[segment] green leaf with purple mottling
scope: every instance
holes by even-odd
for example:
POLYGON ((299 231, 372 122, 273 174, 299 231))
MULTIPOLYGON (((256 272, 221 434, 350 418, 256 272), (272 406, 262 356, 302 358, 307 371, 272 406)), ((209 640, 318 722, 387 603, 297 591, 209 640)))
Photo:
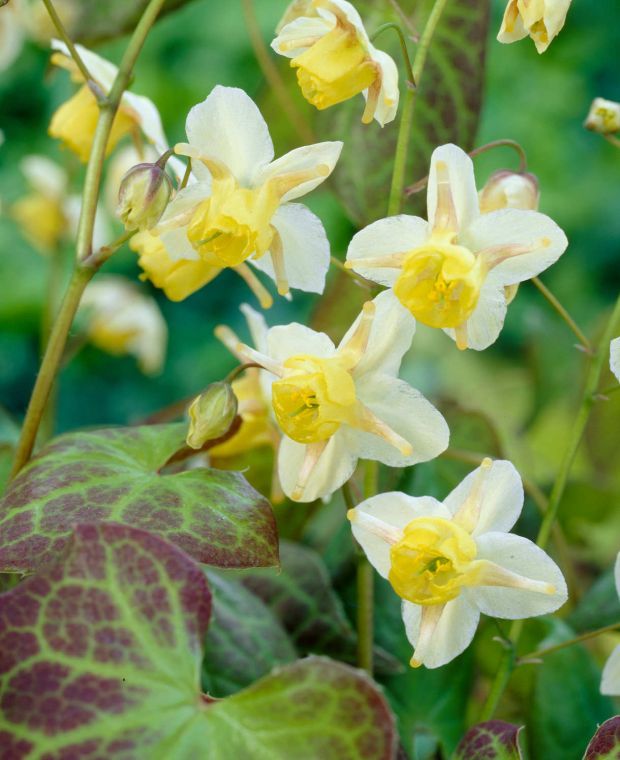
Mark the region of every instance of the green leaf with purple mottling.
POLYGON ((222 567, 270 566, 278 563, 277 534, 272 510, 267 500, 251 487, 240 473, 202 467, 170 474, 162 470, 169 458, 184 445, 185 426, 181 424, 104 429, 67 434, 54 440, 39 453, 10 485, 0 504, 0 572, 30 572, 56 558, 65 546, 73 526, 79 522, 114 521, 145 529, 163 536, 201 562, 222 567))
POLYGON ((518 726, 499 720, 491 720, 474 726, 469 729, 459 744, 452 760, 520 760, 522 756, 519 744, 519 736, 522 728, 518 726))
POLYGON ((396 740, 393 719, 382 694, 369 678, 352 668, 321 658, 311 658, 279 669, 233 697, 215 701, 201 694, 199 684, 202 646, 211 610, 211 598, 204 572, 190 557, 167 541, 145 531, 111 523, 77 526, 64 558, 0 597, 0 748, 12 760, 60 760, 65 758, 102 757, 118 760, 192 760, 208 756, 209 760, 228 760, 233 757, 279 760, 292 757, 331 760, 391 760, 396 740))
POLYGON ((583 760, 618 760, 620 757, 620 716, 616 715, 600 725, 592 739, 588 745, 583 760))

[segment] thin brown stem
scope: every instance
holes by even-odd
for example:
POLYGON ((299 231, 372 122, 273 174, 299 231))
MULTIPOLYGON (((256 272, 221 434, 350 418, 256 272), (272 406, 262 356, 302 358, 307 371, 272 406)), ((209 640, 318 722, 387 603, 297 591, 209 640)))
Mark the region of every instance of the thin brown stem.
POLYGON ((64 25, 51 0, 42 0, 58 34, 67 47, 73 60, 78 68, 84 79, 88 83, 94 81, 88 69, 78 51, 75 45, 68 34, 64 25))
POLYGON ((592 354, 592 347, 590 342, 571 316, 566 309, 557 298, 542 282, 538 277, 534 277, 531 281, 544 297, 547 301, 563 320, 578 339, 581 347, 588 354, 592 354))
POLYGON ((587 632, 571 639, 564 641, 552 646, 540 649, 522 656, 516 662, 517 665, 525 664, 549 654, 588 640, 608 632, 611 632, 620 628, 620 621, 592 631, 587 632))

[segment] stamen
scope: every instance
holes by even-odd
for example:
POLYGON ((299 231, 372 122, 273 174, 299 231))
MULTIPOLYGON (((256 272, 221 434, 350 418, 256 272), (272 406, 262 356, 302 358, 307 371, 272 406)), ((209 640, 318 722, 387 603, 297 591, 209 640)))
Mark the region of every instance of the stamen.
POLYGON ((369 301, 364 303, 361 316, 355 330, 346 343, 338 348, 338 353, 341 355, 346 354, 349 360, 347 368, 351 371, 359 364, 367 348, 371 330, 376 311, 374 302, 369 301))
POLYGON ((410 443, 392 429, 361 402, 358 402, 361 414, 356 419, 356 426, 360 429, 374 434, 380 437, 393 446, 405 457, 411 456, 413 452, 413 448, 410 443))
POLYGON ((297 501, 302 498, 303 492, 314 469, 327 445, 328 441, 319 441, 321 442, 311 443, 306 446, 304 458, 297 480, 295 487, 291 495, 292 500, 297 501))
POLYGON ((348 509, 347 517, 351 522, 367 530, 371 533, 387 542, 388 544, 393 545, 399 542, 403 536, 403 532, 380 519, 366 513, 356 508, 348 509))
POLYGON ((482 504, 483 488, 493 463, 491 459, 487 457, 482 462, 474 479, 469 492, 465 500, 455 514, 453 520, 471 535, 479 520, 482 504))
POLYGON ((437 197, 433 231, 444 231, 456 233, 458 230, 458 222, 450 181, 449 173, 447 164, 443 161, 436 162, 437 190, 437 197))
POLYGON ((426 654, 432 642, 436 628, 439 622, 445 606, 441 604, 422 606, 418 643, 409 664, 415 668, 420 667, 423 663, 426 654))
POLYGON ((512 244, 492 246, 483 250, 478 253, 489 271, 493 268, 512 257, 534 252, 535 251, 549 247, 551 244, 551 240, 545 237, 538 240, 529 245, 512 244))
POLYGON ((243 263, 233 267, 233 268, 244 280, 256 297, 263 309, 270 308, 273 304, 273 298, 251 270, 247 264, 243 263))
POLYGON ((476 585, 487 586, 494 586, 510 588, 516 588, 529 591, 551 595, 555 593, 556 589, 554 585, 543 581, 539 581, 527 578, 519 574, 515 573, 492 562, 487 560, 480 560, 476 562, 478 573, 478 577, 476 585))
POLYGON ((345 261, 344 266, 347 269, 353 269, 358 265, 362 265, 366 267, 389 268, 400 268, 404 262, 408 254, 406 251, 402 253, 397 253, 384 255, 379 257, 357 258, 345 261))
POLYGON ((284 369, 281 364, 270 357, 239 341, 230 351, 241 360, 250 363, 256 363, 260 365, 266 370, 279 377, 284 376, 284 369))
POLYGON ((290 291, 286 273, 285 263, 283 253, 282 241, 278 231, 275 227, 271 226, 273 237, 270 249, 271 258, 275 274, 277 290, 280 295, 286 296, 290 291))

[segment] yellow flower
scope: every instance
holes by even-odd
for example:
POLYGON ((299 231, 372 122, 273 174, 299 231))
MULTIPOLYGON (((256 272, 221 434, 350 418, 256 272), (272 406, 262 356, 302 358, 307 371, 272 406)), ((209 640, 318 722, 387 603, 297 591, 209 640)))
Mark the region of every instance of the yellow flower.
POLYGON ((520 477, 511 462, 485 459, 479 468, 466 477, 442 503, 431 497, 412 497, 400 492, 384 493, 366 500, 348 512, 354 536, 379 574, 386 578, 403 601, 402 614, 408 638, 415 649, 411 666, 440 667, 461 653, 470 643, 475 633, 481 612, 494 617, 516 619, 550 613, 566 602, 567 590, 561 571, 545 552, 527 539, 509 534, 523 507, 523 490, 520 477))
POLYGON ((569 8, 572 0, 509 0, 497 38, 501 43, 509 43, 520 40, 529 35, 534 42, 538 52, 543 53, 552 41, 559 33, 564 25, 569 8))
POLYGON ((148 277, 169 293, 173 281, 183 280, 182 287, 173 288, 179 298, 189 295, 224 268, 231 268, 243 277, 264 307, 270 306, 273 300, 249 267, 248 262, 274 279, 280 294, 287 295, 290 288, 322 293, 329 262, 329 244, 320 220, 302 204, 290 202, 313 190, 330 175, 340 155, 342 142, 325 142, 296 149, 275 160, 273 146, 267 126, 254 102, 240 89, 217 86, 205 101, 192 108, 187 119, 188 143, 176 145, 176 152, 192 159, 193 181, 177 193, 154 230, 162 244, 155 261, 145 267, 148 277))
POLYGON ((349 246, 346 265, 365 277, 392 288, 397 297, 416 319, 429 326, 443 329, 461 348, 485 349, 496 340, 503 325, 507 304, 505 288, 535 276, 555 262, 567 247, 566 236, 550 218, 533 210, 508 207, 482 214, 476 189, 472 161, 466 153, 453 144, 436 148, 431 158, 427 197, 428 221, 408 215, 400 215, 377 221, 355 234, 349 246))
POLYGON ((276 52, 291 59, 291 66, 296 69, 298 82, 305 98, 320 111, 362 93, 367 101, 362 120, 366 124, 376 119, 381 126, 395 119, 399 97, 397 68, 392 58, 372 45, 357 10, 346 0, 296 0, 289 7, 279 25, 272 47, 276 52))
MULTIPOLYGON (((95 96, 87 83, 83 83, 83 78, 70 56, 65 44, 57 40, 52 40, 52 48, 56 51, 52 56, 52 63, 70 71, 73 80, 82 84, 78 92, 58 108, 52 117, 48 132, 51 136, 59 139, 84 162, 88 161, 99 113, 95 96)), ((125 91, 114 121, 107 148, 108 155, 122 137, 128 134, 138 135, 141 131, 150 143, 154 144, 158 154, 164 153, 167 147, 159 114, 155 106, 148 98, 125 91)), ((105 95, 109 92, 118 70, 116 66, 77 44, 78 51, 95 83, 105 95)))

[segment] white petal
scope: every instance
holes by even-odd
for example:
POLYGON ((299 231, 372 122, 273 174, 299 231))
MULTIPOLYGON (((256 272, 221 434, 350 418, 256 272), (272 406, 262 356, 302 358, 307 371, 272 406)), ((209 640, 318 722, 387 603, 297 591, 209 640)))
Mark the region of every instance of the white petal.
POLYGON ((191 216, 196 206, 211 195, 211 181, 204 181, 196 182, 180 190, 166 208, 157 226, 157 232, 170 228, 188 224, 191 216))
MULTIPOLYGON (((376 109, 374 114, 374 118, 382 127, 395 119, 397 113, 399 100, 398 71, 396 64, 390 55, 370 45, 369 49, 371 58, 381 67, 381 86, 376 109)), ((367 91, 364 91, 364 97, 367 98, 367 91)))
POLYGON ((268 355, 277 362, 281 362, 292 356, 303 354, 323 358, 332 357, 335 353, 335 346, 329 337, 325 334, 314 330, 298 323, 289 324, 270 328, 267 335, 268 355))
POLYGON ((319 166, 325 167, 325 173, 321 176, 302 182, 291 189, 281 199, 282 203, 301 197, 325 181, 332 172, 338 160, 344 143, 337 141, 318 143, 295 149, 277 159, 262 169, 256 176, 256 184, 260 185, 272 178, 282 175, 314 170, 319 166))
POLYGON ((620 336, 611 341, 610 346, 610 368, 612 372, 620 383, 620 336))
POLYGON ((268 334, 268 327, 263 315, 247 304, 241 304, 240 309, 246 320, 250 333, 253 347, 263 354, 268 352, 267 340, 268 334))
POLYGON ((20 53, 23 45, 24 35, 24 30, 17 9, 12 6, 15 4, 4 7, 0 19, 0 71, 4 71, 10 66, 20 53))
POLYGON ((255 103, 242 89, 217 85, 205 100, 191 109, 187 118, 186 129, 189 142, 205 156, 224 164, 242 185, 248 187, 252 185, 256 173, 272 160, 274 155, 273 146, 267 125, 255 103))
POLYGON ((504 460, 495 460, 488 469, 479 466, 463 479, 444 500, 444 504, 453 516, 457 513, 481 477, 481 487, 479 493, 480 510, 475 528, 469 532, 475 537, 490 531, 507 532, 513 527, 523 508, 524 495, 521 477, 512 463, 504 460))
POLYGON ((565 580, 558 566, 543 550, 527 539, 515 535, 496 532, 490 532, 477 537, 478 559, 486 559, 506 569, 532 580, 545 581, 555 587, 555 593, 548 594, 516 588, 481 586, 472 587, 467 590, 482 612, 490 616, 511 619, 520 619, 550 613, 562 606, 567 598, 567 590, 565 580))
POLYGON ((470 225, 473 220, 479 215, 479 205, 472 160, 462 149, 452 144, 446 144, 435 149, 431 157, 427 194, 428 218, 430 226, 434 225, 437 202, 437 162, 444 162, 447 166, 450 188, 458 222, 458 228, 462 230, 470 225))
POLYGON ((449 519, 449 514, 443 505, 432 497, 413 497, 401 492, 387 492, 372 497, 360 503, 354 510, 350 518, 353 535, 364 551, 369 561, 381 576, 387 579, 390 569, 390 544, 380 536, 368 529, 363 522, 363 515, 368 515, 385 523, 391 528, 402 529, 412 520, 422 517, 440 517, 449 519), (359 513, 358 520, 355 513, 359 513))
MULTIPOLYGON (((278 231, 282 242, 284 262, 287 279, 290 287, 308 292, 323 293, 326 275, 330 265, 330 246, 321 220, 302 204, 292 203, 280 207, 270 221, 278 231)), ((275 281, 275 274, 271 257, 266 253, 261 258, 248 260, 256 267, 267 274, 275 281)))
POLYGON ((497 36, 497 40, 502 43, 511 43, 522 39, 528 35, 528 32, 524 25, 523 20, 516 8, 517 0, 509 0, 507 5, 499 32, 497 36))
POLYGON ((179 227, 168 230, 162 233, 159 237, 165 248, 169 258, 173 261, 186 260, 191 260, 196 261, 200 259, 199 255, 195 250, 187 237, 187 227, 179 227))
POLYGON ((463 652, 471 642, 475 634, 479 619, 479 612, 475 605, 471 603, 466 594, 462 594, 445 605, 438 622, 433 632, 430 644, 422 650, 417 648, 420 636, 420 625, 423 611, 428 608, 405 601, 402 606, 402 614, 408 639, 415 649, 415 656, 426 668, 437 668, 449 662, 463 652))
POLYGON ((605 664, 602 675, 601 688, 601 692, 606 695, 615 696, 620 696, 620 644, 615 647, 605 664))
MULTIPOLYGON (((110 90, 118 72, 117 66, 79 44, 75 46, 91 76, 101 87, 107 95, 110 90)), ((57 39, 51 39, 51 45, 52 49, 61 53, 71 60, 71 55, 65 43, 57 39)))
MULTIPOLYGON (((357 461, 357 457, 347 447, 345 439, 338 432, 328 440, 326 447, 309 477, 302 496, 298 501, 307 502, 320 498, 328 497, 348 480, 354 472, 357 461)), ((298 476, 304 460, 306 446, 284 436, 281 441, 278 453, 278 470, 280 482, 284 493, 290 497, 295 488, 298 476)))
POLYGON ((20 162, 20 170, 32 188, 45 196, 53 198, 62 198, 66 192, 67 186, 67 175, 63 168, 53 161, 44 155, 26 155, 20 162))
POLYGON ((350 428, 350 435, 356 439, 360 458, 376 460, 393 467, 404 467, 433 459, 447 448, 449 440, 449 431, 446 421, 437 409, 418 391, 402 380, 378 373, 374 373, 365 376, 356 382, 356 390, 359 400, 395 432, 411 444, 413 451, 411 455, 405 456, 396 448, 377 435, 350 428))
POLYGON ((121 103, 121 107, 125 110, 129 110, 134 113, 141 128, 145 136, 154 146, 159 156, 168 150, 169 145, 164 132, 160 115, 158 109, 149 98, 129 92, 126 92, 123 96, 121 103))
POLYGON ((282 27, 277 36, 272 42, 271 46, 274 51, 279 54, 289 58, 295 58, 306 50, 311 46, 307 45, 285 50, 281 46, 293 43, 298 40, 317 38, 318 39, 331 31, 335 24, 335 19, 330 20, 323 17, 307 17, 303 16, 295 19, 282 27))
POLYGON ((429 235, 428 223, 421 218, 407 215, 400 215, 379 220, 364 228, 353 237, 349 245, 347 253, 347 261, 351 262, 353 270, 371 280, 389 287, 393 285, 400 273, 400 267, 385 268, 367 265, 356 260, 370 258, 375 258, 397 253, 405 253, 424 244, 427 240, 429 235))
MULTIPOLYGON (((409 350, 415 331, 416 324, 414 319, 406 308, 400 303, 391 290, 386 290, 373 299, 375 306, 375 313, 366 350, 361 360, 355 368, 354 377, 359 377, 366 373, 378 371, 388 375, 397 376, 403 356, 409 350)), ((340 342, 339 347, 345 346, 349 339, 354 333, 362 317, 361 313, 340 342)))
MULTIPOLYGON (((471 316, 467 321, 467 333, 468 347, 475 350, 483 350, 494 343, 497 339, 503 326, 507 309, 506 295, 500 278, 496 278, 493 270, 487 277, 482 287, 477 305, 471 316)), ((443 331, 455 341, 455 332, 453 328, 447 328, 443 331)))
POLYGON ((367 47, 369 43, 369 39, 360 15, 356 8, 351 3, 346 0, 330 0, 331 4, 343 12, 347 19, 355 28, 358 36, 367 47))
POLYGON ((532 248, 531 252, 510 256, 493 268, 492 272, 496 279, 504 285, 515 284, 536 276, 553 264, 567 248, 568 242, 564 233, 553 220, 537 211, 518 209, 502 209, 482 215, 472 223, 459 239, 461 243, 476 253, 492 248, 500 248, 512 246, 521 246, 532 248))
POLYGON ((614 575, 616 590, 620 598, 620 551, 617 556, 614 568, 614 575))

